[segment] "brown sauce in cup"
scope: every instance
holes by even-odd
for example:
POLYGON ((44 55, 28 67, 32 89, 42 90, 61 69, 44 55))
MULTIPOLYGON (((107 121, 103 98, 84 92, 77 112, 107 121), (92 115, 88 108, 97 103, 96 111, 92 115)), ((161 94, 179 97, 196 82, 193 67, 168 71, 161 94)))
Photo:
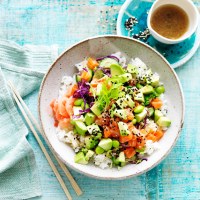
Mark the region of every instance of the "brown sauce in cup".
POLYGON ((151 23, 152 28, 159 34, 167 38, 172 39, 177 39, 181 37, 185 32, 187 32, 189 24, 189 19, 187 13, 181 8, 175 5, 169 4, 158 7, 154 12, 153 12, 150 23, 151 23))

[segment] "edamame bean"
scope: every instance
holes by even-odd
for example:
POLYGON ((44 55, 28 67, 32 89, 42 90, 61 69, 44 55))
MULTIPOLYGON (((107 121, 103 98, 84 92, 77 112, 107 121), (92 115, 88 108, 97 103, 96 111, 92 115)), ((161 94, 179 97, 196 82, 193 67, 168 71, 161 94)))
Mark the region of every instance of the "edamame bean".
POLYGON ((98 146, 97 146, 95 150, 96 154, 103 154, 104 153, 104 149, 98 146))
POLYGON ((165 92, 165 90, 164 86, 159 86, 155 89, 158 94, 161 94, 165 92))
POLYGON ((81 107, 82 109, 88 109, 89 108, 89 105, 86 103, 86 106, 85 104, 84 101, 81 103, 81 107), (85 105, 85 106, 84 106, 85 105), (85 107, 85 108, 84 108, 85 107))
POLYGON ((137 83, 136 86, 139 90, 140 89, 143 87, 140 83, 137 83))
POLYGON ((112 146, 115 148, 119 148, 119 141, 115 140, 112 141, 112 146))
POLYGON ((137 123, 137 119, 136 121, 135 117, 132 121, 133 125, 137 123))

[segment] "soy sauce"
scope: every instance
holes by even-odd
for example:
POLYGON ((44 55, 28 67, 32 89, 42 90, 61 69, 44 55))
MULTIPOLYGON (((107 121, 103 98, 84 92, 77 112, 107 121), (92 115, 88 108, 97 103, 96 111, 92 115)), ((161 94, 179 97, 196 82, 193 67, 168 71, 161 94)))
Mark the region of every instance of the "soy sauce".
POLYGON ((154 12, 153 12, 150 23, 151 23, 152 28, 159 34, 167 38, 172 39, 177 39, 181 37, 186 32, 187 32, 189 24, 189 19, 187 13, 181 8, 175 5, 169 4, 158 7, 154 12))

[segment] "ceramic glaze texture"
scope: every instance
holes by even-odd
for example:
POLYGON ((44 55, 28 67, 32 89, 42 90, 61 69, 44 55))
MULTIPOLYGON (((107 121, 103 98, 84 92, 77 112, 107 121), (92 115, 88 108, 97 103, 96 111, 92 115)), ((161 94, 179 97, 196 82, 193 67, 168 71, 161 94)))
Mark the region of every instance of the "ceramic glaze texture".
POLYGON ((177 77, 165 59, 162 57, 151 48, 138 41, 124 37, 114 36, 106 36, 102 37, 92 38, 81 42, 70 48, 57 59, 50 69, 45 77, 40 91, 39 106, 40 117, 44 131, 54 150, 65 163, 74 169, 86 175, 101 179, 122 179, 141 174, 155 166, 166 156, 174 145, 179 135, 183 123, 184 111, 184 102, 181 88, 177 77), (144 161, 137 165, 128 165, 119 170, 115 168, 103 170, 92 165, 82 165, 74 163, 74 152, 69 146, 59 141, 56 136, 53 119, 50 115, 50 106, 49 108, 50 101, 58 96, 58 92, 61 80, 64 75, 68 75, 72 76, 76 71, 74 65, 82 61, 87 57, 99 57, 108 55, 119 51, 122 52, 128 59, 138 57, 151 68, 153 72, 157 72, 160 76, 160 80, 164 83, 166 90, 165 96, 168 103, 169 110, 168 114, 172 121, 172 125, 161 140, 159 141, 161 148, 148 158, 148 162, 144 161))

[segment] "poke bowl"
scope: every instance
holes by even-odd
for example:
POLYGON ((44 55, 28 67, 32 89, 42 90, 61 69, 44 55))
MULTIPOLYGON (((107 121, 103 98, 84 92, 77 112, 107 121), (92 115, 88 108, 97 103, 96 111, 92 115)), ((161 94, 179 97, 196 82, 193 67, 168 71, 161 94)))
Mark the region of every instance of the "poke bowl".
POLYGON ((128 178, 139 175, 148 171, 160 163, 169 153, 175 144, 180 134, 184 118, 184 101, 182 89, 178 78, 168 62, 157 52, 152 48, 145 44, 136 40, 121 36, 107 35, 86 39, 72 46, 62 53, 52 65, 46 74, 41 85, 38 102, 39 116, 46 138, 57 155, 67 166, 81 173, 94 178, 111 180, 128 178))

